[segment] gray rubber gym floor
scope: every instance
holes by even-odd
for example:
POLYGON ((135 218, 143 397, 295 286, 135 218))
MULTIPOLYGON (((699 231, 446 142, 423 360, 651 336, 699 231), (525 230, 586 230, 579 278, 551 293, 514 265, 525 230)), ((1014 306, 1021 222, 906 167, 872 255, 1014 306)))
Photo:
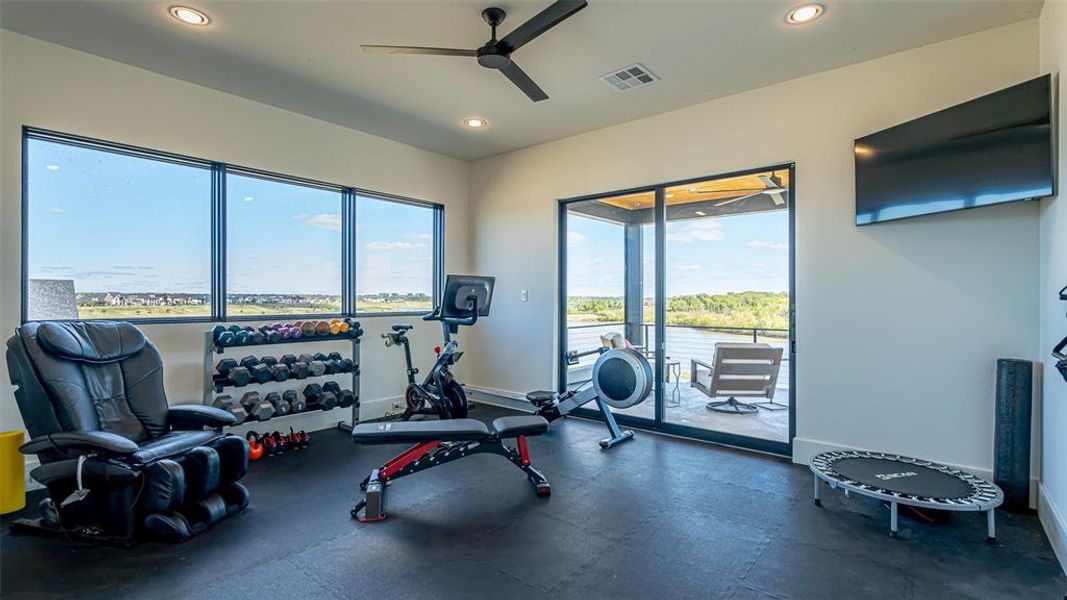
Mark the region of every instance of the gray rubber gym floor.
MULTIPOLYGON (((888 538, 886 511, 878 502, 826 492, 822 509, 812 505, 809 471, 784 460, 639 432, 636 440, 604 452, 596 444, 605 431, 599 423, 570 419, 555 423, 550 434, 530 440, 532 459, 553 483, 552 498, 537 498, 520 472, 499 456, 480 455, 399 480, 389 490, 387 521, 361 525, 348 518, 359 481, 399 447, 356 447, 342 431, 314 433, 312 448, 256 462, 244 481, 253 494, 250 509, 180 546, 144 544, 130 550, 78 547, 51 540, 3 534, 1 587, 4 598, 334 598, 673 598, 930 598, 1063 598, 1067 584, 1035 517, 998 513, 998 544, 984 542, 984 518, 962 514, 938 526, 902 519, 902 539, 888 538)), ((505 412, 482 406, 473 415, 486 421, 505 412)))

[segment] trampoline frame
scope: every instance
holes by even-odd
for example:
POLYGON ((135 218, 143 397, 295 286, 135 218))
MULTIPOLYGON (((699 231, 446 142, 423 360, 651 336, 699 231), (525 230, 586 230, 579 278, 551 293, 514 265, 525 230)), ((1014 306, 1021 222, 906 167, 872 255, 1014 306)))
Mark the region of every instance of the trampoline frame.
POLYGON ((987 517, 987 542, 996 542, 994 509, 1003 503, 1003 493, 998 486, 980 477, 950 466, 925 460, 887 453, 864 451, 831 451, 818 454, 811 459, 810 468, 814 477, 814 504, 821 507, 820 490, 820 481, 825 481, 831 489, 842 488, 847 498, 851 492, 888 502, 890 506, 890 537, 898 538, 898 508, 900 504, 941 510, 975 512, 985 512, 987 517), (859 482, 845 476, 834 470, 833 466, 840 459, 883 459, 933 469, 960 479, 967 483, 972 491, 969 496, 954 499, 919 496, 897 492, 859 482))

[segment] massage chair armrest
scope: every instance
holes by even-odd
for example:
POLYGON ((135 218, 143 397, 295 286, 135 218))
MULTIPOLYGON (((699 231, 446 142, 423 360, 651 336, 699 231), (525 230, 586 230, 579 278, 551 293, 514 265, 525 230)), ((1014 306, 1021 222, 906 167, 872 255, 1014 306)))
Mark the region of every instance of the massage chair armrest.
POLYGON ((201 405, 180 405, 169 408, 168 421, 172 430, 198 430, 204 427, 218 428, 224 426, 236 424, 236 417, 230 413, 218 408, 201 405))
POLYGON ((109 457, 118 457, 130 455, 137 451, 139 447, 136 443, 124 437, 112 433, 101 431, 72 431, 47 434, 33 439, 23 445, 18 449, 24 454, 37 454, 43 451, 54 450, 63 453, 96 453, 109 457))

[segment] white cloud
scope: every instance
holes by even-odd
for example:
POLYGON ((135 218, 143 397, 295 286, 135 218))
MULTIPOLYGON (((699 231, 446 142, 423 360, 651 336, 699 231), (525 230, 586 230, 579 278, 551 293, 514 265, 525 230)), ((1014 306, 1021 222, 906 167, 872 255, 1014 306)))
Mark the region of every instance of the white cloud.
POLYGON ((585 240, 585 235, 578 232, 572 231, 567 232, 567 239, 569 243, 580 243, 585 240))
POLYGON ((61 208, 57 207, 50 207, 49 209, 48 207, 48 212, 54 214, 64 214, 65 210, 61 208))
POLYGON ((671 267, 672 270, 683 271, 699 271, 702 267, 698 264, 693 263, 689 264, 685 264, 671 267))
POLYGON ((691 244, 699 241, 704 242, 715 242, 725 240, 725 233, 720 223, 713 220, 703 219, 680 226, 675 232, 668 233, 667 237, 667 241, 679 244, 691 244))
POLYGON ((375 250, 402 250, 420 248, 426 247, 427 245, 423 243, 399 242, 391 242, 380 241, 366 243, 364 248, 375 250))
POLYGON ((788 250, 788 244, 780 242, 766 242, 759 240, 754 240, 745 244, 749 247, 756 248, 762 248, 774 250, 788 250))
POLYGON ((300 213, 298 214, 293 214, 292 217, 293 220, 301 221, 307 219, 309 215, 308 215, 304 213, 300 213))
POLYGON ((304 217, 303 223, 309 227, 339 231, 341 228, 341 215, 332 213, 321 213, 304 217))
POLYGON ((427 240, 427 241, 432 239, 432 234, 426 233, 420 234, 404 233, 401 237, 408 239, 414 239, 427 240))

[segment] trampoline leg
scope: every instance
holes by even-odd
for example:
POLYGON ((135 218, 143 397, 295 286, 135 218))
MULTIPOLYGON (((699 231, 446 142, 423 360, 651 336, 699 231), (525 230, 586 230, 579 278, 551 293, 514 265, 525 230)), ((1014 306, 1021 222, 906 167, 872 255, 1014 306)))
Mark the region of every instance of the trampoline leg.
POLYGON ((990 508, 987 512, 987 542, 991 543, 995 543, 996 540, 995 523, 994 509, 990 508))
POLYGON ((821 506, 820 489, 820 481, 817 476, 813 476, 814 484, 814 504, 817 506, 821 506))
POLYGON ((895 501, 890 503, 890 536, 894 538, 898 538, 898 505, 895 501))

